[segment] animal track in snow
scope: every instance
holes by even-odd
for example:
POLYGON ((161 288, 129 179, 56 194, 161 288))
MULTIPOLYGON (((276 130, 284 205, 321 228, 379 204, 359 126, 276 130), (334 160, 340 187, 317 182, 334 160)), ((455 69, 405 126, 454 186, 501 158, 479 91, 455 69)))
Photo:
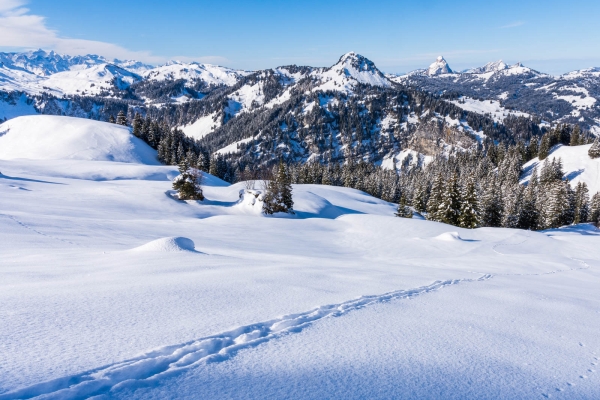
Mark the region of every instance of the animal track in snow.
POLYGON ((460 279, 435 282, 429 285, 413 289, 393 291, 380 295, 363 296, 356 299, 337 304, 321 306, 306 312, 287 315, 267 321, 239 327, 233 330, 191 341, 183 344, 168 346, 151 351, 141 356, 81 373, 37 384, 0 395, 0 400, 31 398, 42 396, 46 399, 80 399, 108 393, 112 390, 128 386, 135 387, 156 385, 160 379, 180 373, 201 362, 215 362, 227 360, 235 355, 240 350, 254 347, 287 334, 299 332, 313 323, 324 318, 341 316, 349 312, 373 305, 417 296, 461 283, 483 281, 490 279, 493 275, 484 275, 477 279, 460 279))

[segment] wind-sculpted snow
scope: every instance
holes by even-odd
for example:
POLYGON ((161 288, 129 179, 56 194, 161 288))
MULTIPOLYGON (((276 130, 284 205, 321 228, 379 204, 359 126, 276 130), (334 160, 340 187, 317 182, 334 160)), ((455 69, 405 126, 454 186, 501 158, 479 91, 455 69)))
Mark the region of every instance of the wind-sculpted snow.
POLYGON ((493 275, 486 274, 477 279, 461 279, 437 281, 429 285, 413 289, 395 291, 379 295, 364 296, 338 304, 325 305, 306 312, 287 315, 267 321, 239 327, 233 330, 194 340, 189 342, 157 349, 135 358, 78 374, 41 383, 0 395, 0 400, 35 398, 41 396, 46 399, 74 399, 87 398, 107 393, 113 389, 157 385, 160 380, 182 372, 202 362, 220 362, 235 356, 241 350, 248 349, 289 334, 297 333, 317 322, 325 318, 342 316, 350 312, 373 305, 422 295, 448 286, 471 282, 480 282, 490 279, 493 275))

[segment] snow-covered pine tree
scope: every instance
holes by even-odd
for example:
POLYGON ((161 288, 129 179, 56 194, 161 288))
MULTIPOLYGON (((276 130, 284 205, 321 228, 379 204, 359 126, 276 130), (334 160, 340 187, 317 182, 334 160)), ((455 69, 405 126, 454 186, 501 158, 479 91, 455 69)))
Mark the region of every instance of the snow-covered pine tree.
POLYGON ((395 215, 398 217, 405 218, 412 218, 413 216, 412 210, 410 208, 407 204, 406 196, 403 193, 400 198, 400 201, 395 215))
POLYGON ((441 217, 440 221, 452 225, 458 225, 461 206, 461 198, 458 183, 458 177, 455 172, 443 189, 442 201, 438 209, 439 216, 441 217))
POLYGON ((580 142, 581 131, 579 125, 576 125, 571 134, 569 146, 578 146, 580 142))
POLYGON ((434 221, 442 222, 443 217, 441 210, 441 205, 443 201, 444 188, 444 184, 442 174, 438 173, 435 177, 432 186, 429 198, 427 205, 427 219, 434 221))
POLYGON ((538 155, 539 161, 544 160, 548 157, 550 149, 550 145, 549 134, 545 134, 542 138, 539 146, 538 155))
POLYGON ((589 209, 590 207, 589 220, 589 221, 596 224, 596 226, 600 226, 600 192, 597 192, 597 193, 593 195, 591 199, 589 209))
POLYGON ((575 224, 588 222, 589 210, 589 191, 585 182, 579 182, 576 187, 574 195, 575 201, 574 219, 573 223, 575 224))
POLYGON ((412 204, 416 211, 422 213, 426 211, 427 207, 428 194, 427 193, 427 183, 424 181, 420 181, 416 186, 415 191, 413 195, 413 199, 412 204))
POLYGON ((293 209, 292 187, 287 169, 283 161, 280 161, 275 177, 268 183, 263 200, 263 212, 266 214, 272 214, 280 212, 294 214, 293 209))
POLYGON ((191 168, 184 158, 179 165, 179 170, 180 174, 173 181, 173 189, 178 191, 178 198, 181 200, 204 200, 204 198, 201 186, 201 174, 196 168, 191 168))
POLYGON ((598 137, 596 137, 592 145, 588 151, 588 155, 593 159, 598 158, 600 157, 600 141, 598 137))
POLYGON ((128 125, 127 124, 127 118, 124 112, 122 110, 120 111, 119 112, 117 116, 116 123, 116 124, 124 126, 128 125))
POLYGON ((561 226, 567 225, 572 223, 574 219, 574 207, 573 194, 568 182, 560 180, 549 184, 549 194, 547 204, 545 204, 543 216, 544 229, 553 228, 557 228, 561 226))
POLYGON ((108 122, 111 123, 113 123, 113 125, 116 121, 114 115, 110 115, 109 118, 108 122))
POLYGON ((500 227, 502 223, 502 216, 503 214, 501 194, 496 180, 495 174, 492 175, 485 184, 481 202, 481 226, 496 227, 500 227))
POLYGON ((477 195, 475 181, 471 175, 467 180, 466 184, 463 189, 461 195, 461 206, 458 225, 464 228, 471 229, 477 228, 480 223, 479 203, 477 195))
POLYGON ((132 126, 133 130, 132 132, 136 137, 141 138, 143 134, 143 126, 144 122, 143 119, 139 113, 136 113, 133 120, 132 126))

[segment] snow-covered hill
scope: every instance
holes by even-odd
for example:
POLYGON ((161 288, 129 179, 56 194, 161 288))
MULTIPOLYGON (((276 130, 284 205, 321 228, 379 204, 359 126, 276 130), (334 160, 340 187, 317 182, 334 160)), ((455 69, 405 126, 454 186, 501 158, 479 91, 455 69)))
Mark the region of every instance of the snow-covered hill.
POLYGON ((542 233, 495 228, 468 230, 429 221, 395 218, 395 205, 348 188, 319 185, 294 185, 295 215, 263 216, 252 184, 229 185, 205 173, 203 177, 205 200, 184 202, 173 198, 171 180, 177 173, 177 167, 136 163, 135 156, 127 129, 97 122, 55 117, 30 117, 14 119, 1 126, 0 151, 8 144, 28 160, 0 155, 0 399, 107 397, 117 399, 177 398, 432 398, 538 398, 598 398, 600 379, 597 368, 600 345, 598 314, 600 275, 600 231, 586 224, 542 233))
POLYGON ((77 118, 54 116, 27 116, 12 119, 0 125, 0 159, 8 160, 17 159, 46 160, 69 160, 112 161, 126 163, 136 163, 154 165, 159 165, 155 151, 144 142, 131 134, 129 128, 113 124, 77 118))
MULTIPOLYGON (((554 147, 547 158, 550 162, 554 158, 562 160, 563 169, 565 178, 569 179, 572 185, 582 182, 587 184, 590 195, 600 192, 600 159, 591 159, 587 153, 591 145, 573 146, 567 146, 559 145, 554 147)), ((533 169, 537 166, 540 172, 544 162, 540 162, 537 157, 525 164, 523 168, 524 172, 523 181, 526 182, 530 179, 533 169)))

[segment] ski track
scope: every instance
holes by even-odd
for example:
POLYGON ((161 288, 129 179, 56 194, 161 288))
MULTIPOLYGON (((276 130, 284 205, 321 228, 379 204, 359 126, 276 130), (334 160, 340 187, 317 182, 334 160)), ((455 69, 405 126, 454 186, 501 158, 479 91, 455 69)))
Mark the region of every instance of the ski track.
POLYGON ((161 379, 178 374, 202 362, 219 362, 232 358, 240 350, 247 349, 291 333, 297 333, 319 320, 329 317, 337 317, 368 306, 417 296, 461 283, 486 281, 494 276, 487 274, 477 279, 461 279, 437 281, 429 285, 413 289, 393 291, 380 295, 364 296, 338 304, 320 306, 310 311, 287 315, 271 320, 240 327, 233 330, 177 345, 168 346, 154 350, 135 358, 73 375, 64 377, 33 385, 0 395, 0 400, 17 399, 27 399, 37 397, 45 399, 81 399, 104 394, 126 387, 134 388, 157 385, 161 379))

